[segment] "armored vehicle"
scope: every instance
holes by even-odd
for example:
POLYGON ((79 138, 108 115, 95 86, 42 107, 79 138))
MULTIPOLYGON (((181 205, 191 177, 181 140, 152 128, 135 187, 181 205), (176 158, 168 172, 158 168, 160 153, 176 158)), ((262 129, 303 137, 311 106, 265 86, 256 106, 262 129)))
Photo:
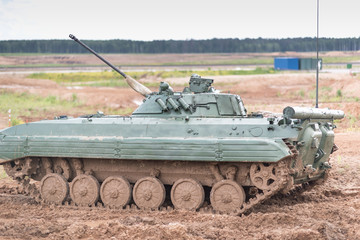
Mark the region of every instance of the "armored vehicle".
POLYGON ((213 80, 201 77, 195 74, 191 76, 188 86, 181 92, 176 92, 165 82, 161 82, 158 92, 153 92, 112 65, 71 34, 71 38, 89 50, 122 75, 133 89, 144 96, 143 103, 129 116, 110 116, 100 113, 73 118, 63 116, 54 120, 46 120, 18 125, 0 131, 0 161, 8 175, 26 184, 29 178, 39 181, 37 188, 42 201, 55 204, 69 203, 81 206, 93 206, 102 204, 111 208, 125 208, 133 204, 142 209, 157 209, 168 206, 178 209, 197 210, 204 206, 204 198, 210 203, 209 207, 214 211, 240 215, 278 192, 288 192, 294 185, 325 179, 331 166, 328 158, 337 148, 334 142, 334 120, 344 118, 344 112, 336 110, 294 107, 286 107, 282 114, 265 117, 261 114, 248 114, 240 96, 232 94, 220 93, 212 87, 213 80))

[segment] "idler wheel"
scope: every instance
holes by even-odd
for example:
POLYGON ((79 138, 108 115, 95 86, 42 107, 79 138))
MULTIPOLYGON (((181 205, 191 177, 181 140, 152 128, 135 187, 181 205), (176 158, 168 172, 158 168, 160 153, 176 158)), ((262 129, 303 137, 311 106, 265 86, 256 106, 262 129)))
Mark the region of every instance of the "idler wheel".
POLYGON ((4 169, 8 176, 12 177, 14 179, 22 179, 26 176, 30 177, 35 174, 38 166, 38 161, 31 158, 27 158, 23 159, 18 159, 11 162, 6 163, 3 165, 4 169))
POLYGON ((243 188, 239 184, 234 181, 230 180, 221 180, 214 185, 211 190, 210 195, 210 201, 212 206, 214 210, 225 213, 231 213, 241 208, 245 200, 245 193, 243 188))
POLYGON ((63 203, 68 196, 69 192, 69 185, 66 179, 61 175, 55 173, 51 173, 46 175, 45 175, 41 181, 40 186, 40 193, 43 200, 48 203, 61 204, 63 203))
MULTIPOLYGON (((15 161, 13 162, 8 162, 2 165, 7 175, 13 178, 14 180, 17 177, 19 177, 19 172, 21 173, 23 163, 22 165, 15 163, 15 161)), ((20 174, 21 177, 23 177, 25 176, 25 172, 24 174, 20 174)))
POLYGON ((70 194, 71 198, 76 205, 81 206, 90 206, 94 204, 98 201, 99 197, 99 194, 100 186, 98 181, 94 176, 82 174, 74 178, 70 185, 70 194))
POLYGON ((201 207, 204 201, 205 195, 204 190, 201 184, 197 181, 193 179, 180 179, 176 181, 172 187, 171 192, 171 200, 175 208, 179 209, 192 210, 196 210, 201 207))
POLYGON ((139 208, 144 209, 156 209, 160 207, 163 203, 165 199, 166 194, 164 186, 160 180, 154 177, 146 177, 139 179, 134 186, 133 191, 133 197, 134 201, 139 208))
POLYGON ((122 208, 128 204, 130 202, 131 198, 131 187, 129 183, 125 178, 121 177, 113 176, 109 176, 111 177, 106 178, 104 182, 102 184, 100 190, 100 194, 102 201, 103 202, 105 206, 113 208, 122 208))
POLYGON ((276 186, 278 178, 279 173, 277 171, 277 164, 271 163, 272 164, 262 163, 253 163, 250 168, 250 178, 253 184, 258 188, 262 190, 270 190, 274 187, 276 186))

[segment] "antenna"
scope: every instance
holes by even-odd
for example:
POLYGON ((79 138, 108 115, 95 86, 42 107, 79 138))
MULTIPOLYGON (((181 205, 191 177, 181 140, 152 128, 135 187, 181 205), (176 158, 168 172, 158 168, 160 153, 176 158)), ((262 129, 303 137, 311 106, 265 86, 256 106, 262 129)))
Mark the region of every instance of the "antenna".
POLYGON ((318 44, 319 38, 319 0, 317 0, 317 32, 316 45, 317 57, 316 74, 316 103, 315 108, 318 108, 318 95, 319 75, 319 48, 318 44))

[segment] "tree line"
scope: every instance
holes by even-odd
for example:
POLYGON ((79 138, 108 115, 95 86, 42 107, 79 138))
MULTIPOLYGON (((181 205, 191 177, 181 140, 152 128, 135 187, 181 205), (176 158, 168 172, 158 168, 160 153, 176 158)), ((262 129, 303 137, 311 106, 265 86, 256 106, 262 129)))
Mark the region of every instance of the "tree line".
MULTIPOLYGON (((115 40, 84 40, 84 42, 99 53, 228 53, 251 52, 279 52, 292 51, 303 52, 316 51, 316 38, 311 38, 306 38, 267 39, 260 38, 254 39, 217 39, 217 38, 205 40, 162 40, 146 41, 124 40, 117 39, 115 40)), ((8 40, 4 41, 0 41, 0 53, 84 53, 88 52, 72 40, 8 40)), ((355 51, 360 50, 360 37, 358 38, 319 38, 319 51, 355 51)))

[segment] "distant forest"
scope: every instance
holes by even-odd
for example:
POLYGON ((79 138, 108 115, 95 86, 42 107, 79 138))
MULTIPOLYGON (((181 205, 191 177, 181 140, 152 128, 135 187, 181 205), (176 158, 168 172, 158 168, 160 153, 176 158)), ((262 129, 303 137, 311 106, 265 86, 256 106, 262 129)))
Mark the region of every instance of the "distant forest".
MULTIPOLYGON (((298 38, 276 39, 265 39, 261 38, 253 39, 213 39, 206 40, 164 40, 144 41, 122 40, 84 40, 83 42, 87 44, 96 51, 100 53, 228 53, 251 52, 279 52, 292 51, 303 52, 316 51, 316 38, 298 38)), ((14 40, 0 41, 0 53, 83 53, 88 52, 71 39, 67 40, 14 40)), ((319 51, 355 51, 360 49, 360 38, 319 38, 319 51)))

